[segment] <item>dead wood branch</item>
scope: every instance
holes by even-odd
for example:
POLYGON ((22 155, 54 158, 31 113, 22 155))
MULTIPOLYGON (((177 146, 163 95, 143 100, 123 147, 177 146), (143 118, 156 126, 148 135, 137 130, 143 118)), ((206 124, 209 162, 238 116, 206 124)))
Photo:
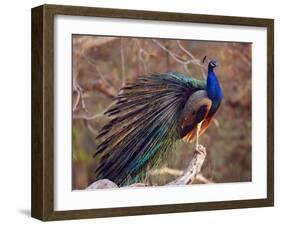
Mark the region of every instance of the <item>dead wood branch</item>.
POLYGON ((208 179, 200 173, 198 174, 197 175, 195 179, 196 180, 202 183, 207 184, 213 184, 214 182, 208 179))
MULTIPOLYGON (((156 176, 168 174, 169 175, 177 177, 182 176, 184 173, 184 171, 170 168, 168 167, 162 167, 162 168, 154 170, 149 172, 149 175, 156 176)), ((214 183, 214 182, 208 179, 203 175, 200 173, 196 175, 195 180, 196 181, 197 181, 204 184, 209 184, 214 183)))
POLYGON ((184 171, 183 175, 179 177, 173 181, 167 184, 170 185, 179 185, 192 184, 192 183, 201 170, 201 168, 205 160, 206 154, 207 156, 206 148, 201 145, 198 145, 198 147, 196 147, 196 149, 191 160, 188 164, 186 169, 184 171))
POLYGON ((152 170, 148 172, 149 175, 156 176, 168 174, 168 175, 177 176, 177 177, 182 175, 183 173, 183 171, 182 170, 172 169, 168 167, 164 166, 164 167, 158 169, 152 170))

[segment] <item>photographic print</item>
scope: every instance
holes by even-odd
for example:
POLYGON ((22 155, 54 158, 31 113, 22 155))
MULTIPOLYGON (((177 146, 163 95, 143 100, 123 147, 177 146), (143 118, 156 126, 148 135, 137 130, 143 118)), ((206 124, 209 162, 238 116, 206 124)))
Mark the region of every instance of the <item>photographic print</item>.
POLYGON ((252 142, 251 94, 252 68, 252 44, 245 42, 233 42, 165 39, 72 34, 72 186, 72 190, 95 189, 108 189, 128 187, 140 187, 178 185, 205 184, 237 182, 251 182, 252 142))
POLYGON ((42 5, 32 9, 32 189, 31 215, 40 220, 58 220, 138 215, 273 206, 274 202, 274 19, 179 13, 175 13, 53 5, 42 5))

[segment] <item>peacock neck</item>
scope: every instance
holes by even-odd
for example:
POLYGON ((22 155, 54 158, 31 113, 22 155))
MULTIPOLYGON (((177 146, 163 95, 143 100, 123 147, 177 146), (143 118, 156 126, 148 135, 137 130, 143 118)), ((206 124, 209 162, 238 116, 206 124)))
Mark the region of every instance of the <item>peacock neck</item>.
POLYGON ((222 91, 218 80, 216 75, 214 71, 214 68, 209 67, 208 69, 207 84, 207 91, 208 97, 212 100, 213 104, 218 105, 219 105, 222 99, 222 91))

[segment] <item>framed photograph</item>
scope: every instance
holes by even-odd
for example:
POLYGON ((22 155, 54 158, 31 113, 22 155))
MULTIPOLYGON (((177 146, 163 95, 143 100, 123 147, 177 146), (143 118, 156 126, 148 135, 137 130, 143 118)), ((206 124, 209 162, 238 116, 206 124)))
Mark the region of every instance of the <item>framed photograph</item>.
POLYGON ((274 201, 274 19, 250 18, 97 8, 51 5, 43 5, 32 9, 32 211, 32 216, 42 220, 55 220, 120 216, 272 206, 274 201))

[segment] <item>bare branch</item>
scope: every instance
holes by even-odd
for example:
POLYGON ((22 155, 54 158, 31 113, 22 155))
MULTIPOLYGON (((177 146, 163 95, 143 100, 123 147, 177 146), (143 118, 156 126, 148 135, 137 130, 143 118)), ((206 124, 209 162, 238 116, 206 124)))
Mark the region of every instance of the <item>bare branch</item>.
POLYGON ((77 89, 73 89, 75 90, 73 91, 77 93, 77 97, 74 105, 73 106, 73 113, 77 108, 81 99, 81 94, 77 89))
POLYGON ((93 120, 100 117, 104 116, 104 113, 115 103, 113 102, 107 106, 104 110, 96 114, 90 116, 84 115, 86 114, 77 115, 73 115, 73 118, 76 119, 82 119, 89 120, 93 120))
POLYGON ((159 47, 163 50, 167 52, 174 60, 181 64, 189 64, 190 62, 191 61, 186 61, 182 59, 181 58, 181 57, 176 54, 169 49, 165 47, 165 46, 155 39, 152 39, 153 42, 159 47))
POLYGON ((77 98, 75 103, 73 107, 73 113, 76 110, 80 102, 81 102, 82 108, 85 109, 86 109, 86 106, 84 100, 84 91, 79 84, 75 78, 74 77, 73 88, 74 92, 78 93, 77 94, 77 98))
POLYGON ((181 50, 187 54, 187 55, 193 59, 196 59, 188 50, 184 48, 179 40, 177 40, 177 44, 181 50))
POLYGON ((192 183, 196 177, 200 172, 206 156, 207 155, 206 148, 201 145, 198 145, 196 149, 191 160, 188 164, 186 169, 184 170, 183 175, 179 177, 175 180, 167 184, 170 185, 179 185, 192 184, 192 183))
POLYGON ((206 68, 203 64, 201 64, 200 60, 196 59, 188 50, 184 48, 180 42, 180 41, 177 40, 177 44, 180 49, 192 59, 188 60, 185 60, 177 54, 165 47, 165 46, 155 39, 152 39, 153 42, 159 47, 163 50, 167 52, 171 57, 173 59, 177 62, 183 65, 184 68, 187 73, 189 73, 188 65, 191 64, 192 64, 196 65, 200 67, 201 73, 203 78, 206 78, 205 72, 206 68))
POLYGON ((190 57, 191 57, 193 61, 191 62, 194 64, 200 67, 202 77, 205 78, 206 78, 206 74, 205 72, 207 69, 207 67, 202 64, 201 61, 195 58, 194 55, 190 54, 192 53, 190 52, 185 48, 184 48, 179 40, 177 40, 177 44, 180 49, 190 57))
POLYGON ((174 176, 180 176, 184 173, 183 172, 182 170, 172 169, 168 167, 163 167, 161 168, 152 170, 147 173, 150 175, 155 176, 168 174, 174 176))
MULTIPOLYGON (((153 170, 148 172, 149 175, 154 176, 158 176, 167 174, 173 176, 178 177, 183 175, 184 173, 184 171, 182 170, 174 169, 167 167, 161 167, 163 168, 153 170)), ((215 183, 208 179, 200 173, 196 175, 195 180, 199 181, 200 182, 206 184, 213 183, 215 183)))
POLYGON ((144 60, 143 55, 144 54, 148 54, 148 52, 144 49, 142 47, 138 39, 134 39, 136 46, 137 44, 138 50, 138 57, 139 63, 140 61, 143 67, 144 73, 145 75, 147 72, 147 66, 144 60))
POLYGON ((195 179, 202 183, 207 184, 213 184, 214 182, 208 179, 200 173, 196 175, 195 179))

